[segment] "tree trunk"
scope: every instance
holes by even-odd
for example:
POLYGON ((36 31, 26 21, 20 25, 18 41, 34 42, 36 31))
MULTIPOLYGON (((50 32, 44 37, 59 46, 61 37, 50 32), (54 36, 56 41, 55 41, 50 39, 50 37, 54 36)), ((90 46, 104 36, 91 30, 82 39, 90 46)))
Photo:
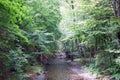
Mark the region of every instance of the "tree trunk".
POLYGON ((81 54, 81 50, 79 49, 81 49, 79 45, 80 41, 79 39, 76 39, 76 45, 78 53, 79 54, 81 54))
POLYGON ((91 63, 92 60, 92 48, 90 48, 90 52, 89 57, 91 63))
POLYGON ((114 12, 114 16, 120 18, 120 0, 112 0, 112 5, 114 12))
POLYGON ((112 0, 112 5, 114 12, 114 16, 118 17, 117 16, 117 11, 116 4, 116 0, 112 0))
POLYGON ((118 5, 118 11, 117 9, 118 14, 117 15, 119 19, 120 17, 120 0, 118 0, 117 7, 118 5))

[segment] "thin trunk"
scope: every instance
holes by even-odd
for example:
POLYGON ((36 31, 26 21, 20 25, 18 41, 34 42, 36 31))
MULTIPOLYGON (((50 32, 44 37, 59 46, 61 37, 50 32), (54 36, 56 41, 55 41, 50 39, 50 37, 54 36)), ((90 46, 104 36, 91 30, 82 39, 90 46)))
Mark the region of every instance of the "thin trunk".
POLYGON ((90 52, 89 57, 91 63, 92 60, 92 48, 90 48, 90 52))
POLYGON ((77 45, 78 53, 81 54, 81 49, 79 45, 80 42, 78 38, 77 40, 77 45))
POLYGON ((72 53, 74 50, 74 41, 72 41, 72 53))
POLYGON ((117 0, 112 0, 112 4, 114 12, 114 16, 118 17, 117 16, 117 9, 116 4, 117 0))
POLYGON ((96 41, 95 44, 96 52, 97 50, 97 38, 94 40, 96 41))
POLYGON ((71 8, 74 9, 74 5, 72 4, 75 2, 71 1, 71 8))
POLYGON ((120 0, 112 0, 112 5, 114 12, 114 16, 118 17, 119 19, 120 17, 120 0))
POLYGON ((118 9, 117 7, 118 11, 117 9, 118 13, 117 15, 119 19, 120 17, 120 0, 118 0, 118 5, 117 3, 118 9))
POLYGON ((41 65, 43 62, 43 55, 41 54, 40 53, 41 57, 40 55, 41 65))

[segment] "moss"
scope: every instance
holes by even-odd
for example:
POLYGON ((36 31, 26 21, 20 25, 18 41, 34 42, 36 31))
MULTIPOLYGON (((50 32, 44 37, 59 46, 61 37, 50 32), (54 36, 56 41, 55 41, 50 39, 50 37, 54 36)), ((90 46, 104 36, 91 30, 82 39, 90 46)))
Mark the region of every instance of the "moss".
POLYGON ((74 61, 81 62, 88 61, 89 63, 90 58, 76 58, 78 59, 74 59, 74 61))
POLYGON ((27 80, 29 80, 37 76, 38 75, 42 74, 44 67, 41 65, 36 65, 32 66, 28 65, 29 66, 24 67, 24 74, 23 75, 24 79, 30 78, 27 80))
POLYGON ((43 66, 37 65, 33 66, 31 66, 31 71, 35 72, 33 73, 41 74, 43 70, 43 66))

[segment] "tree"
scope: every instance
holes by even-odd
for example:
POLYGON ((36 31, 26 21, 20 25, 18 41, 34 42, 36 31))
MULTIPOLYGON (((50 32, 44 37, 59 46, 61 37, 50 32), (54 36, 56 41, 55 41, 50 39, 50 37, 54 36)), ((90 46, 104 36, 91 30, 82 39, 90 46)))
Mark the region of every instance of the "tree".
POLYGON ((0 60, 1 58, 0 63, 1 63, 0 70, 2 70, 0 74, 0 79, 4 80, 5 79, 11 76, 11 74, 9 75, 5 73, 12 73, 13 70, 16 74, 18 74, 16 79, 22 79, 25 77, 20 77, 24 71, 24 67, 30 63, 30 64, 34 62, 33 61, 32 59, 36 59, 36 56, 42 53, 44 55, 48 55, 48 54, 52 55, 52 53, 54 53, 58 51, 59 47, 57 41, 61 35, 60 31, 58 30, 58 26, 61 19, 61 17, 59 9, 59 2, 56 1, 58 0, 45 0, 47 1, 39 0, 26 0, 28 1, 22 0, 4 0, 6 1, 0 0, 0 30, 1 28, 0 35, 0 60))
MULTIPOLYGON (((108 70, 106 69, 112 68, 116 70, 115 74, 119 73, 115 66, 118 66, 116 62, 114 62, 114 58, 115 59, 119 56, 119 29, 120 31, 119 22, 119 1, 117 0, 112 0, 110 3, 110 0, 75 0, 74 3, 74 10, 72 10, 68 7, 63 7, 67 9, 68 9, 69 12, 68 13, 63 15, 64 17, 69 16, 73 16, 65 20, 63 17, 63 23, 66 24, 70 23, 69 25, 65 25, 64 29, 66 29, 66 34, 63 38, 64 45, 69 47, 69 49, 66 49, 70 51, 72 46, 72 42, 76 41, 75 47, 73 51, 69 52, 72 53, 74 52, 74 50, 80 53, 81 53, 85 53, 87 57, 91 57, 89 58, 95 57, 96 59, 95 63, 98 70, 99 69, 101 71, 108 70), (118 52, 118 54, 116 54, 115 50, 117 50, 118 52), (71 20, 75 18, 75 21, 71 21, 71 20), (112 6, 114 7, 111 7, 111 3, 112 1, 112 6), (74 13, 76 15, 74 15, 70 13, 74 13), (82 49, 84 49, 84 51, 82 52, 82 49), (114 65, 115 65, 114 67, 110 67, 114 65), (86 45, 86 47, 82 46, 85 45, 86 45), (68 42, 69 40, 69 44, 68 42)), ((70 1, 72 0, 67 0, 68 6, 70 1)), ((110 73, 114 75, 114 73, 110 73)))

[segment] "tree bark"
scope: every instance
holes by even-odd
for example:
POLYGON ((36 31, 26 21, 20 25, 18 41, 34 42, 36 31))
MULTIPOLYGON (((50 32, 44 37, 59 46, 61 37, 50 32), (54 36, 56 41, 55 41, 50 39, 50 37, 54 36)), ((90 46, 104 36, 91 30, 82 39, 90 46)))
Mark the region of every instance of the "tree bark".
POLYGON ((114 13, 114 16, 120 18, 120 0, 112 0, 112 5, 114 13))
POLYGON ((91 63, 92 61, 92 47, 90 47, 89 50, 90 54, 89 52, 89 59, 91 63))
POLYGON ((112 4, 114 12, 114 16, 118 17, 117 16, 117 11, 116 4, 116 0, 112 0, 112 4))
POLYGON ((120 17, 120 0, 117 1, 118 8, 117 12, 119 13, 117 14, 119 19, 120 17))

